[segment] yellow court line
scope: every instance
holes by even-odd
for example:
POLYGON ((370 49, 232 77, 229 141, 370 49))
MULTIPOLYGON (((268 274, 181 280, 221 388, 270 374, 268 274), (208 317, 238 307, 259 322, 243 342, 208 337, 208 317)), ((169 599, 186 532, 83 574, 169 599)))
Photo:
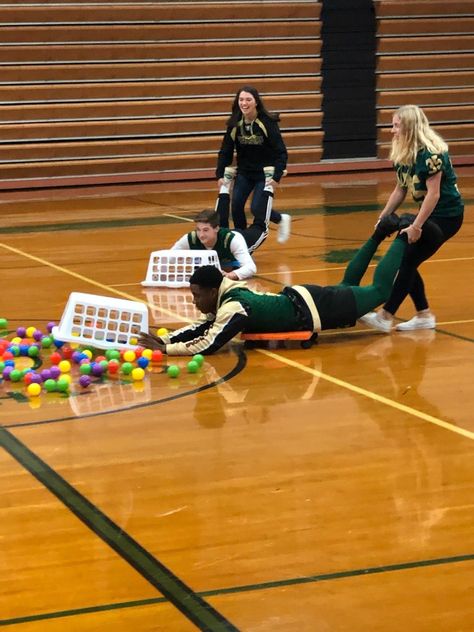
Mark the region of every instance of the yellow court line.
POLYGON ((165 213, 164 216, 169 217, 183 221, 190 222, 194 222, 194 219, 184 217, 172 214, 165 213))
POLYGON ((101 289, 106 290, 127 299, 143 303, 152 309, 155 309, 164 313, 183 322, 190 323, 189 319, 181 317, 174 312, 168 310, 149 303, 149 302, 126 293, 115 289, 112 287, 101 283, 46 260, 35 256, 0 242, 0 247, 31 260, 76 278, 82 281, 90 284, 101 289))
POLYGON ((474 441, 474 432, 456 426, 452 424, 412 408, 390 399, 354 385, 348 382, 339 379, 312 368, 303 365, 278 354, 262 349, 257 349, 258 352, 268 356, 287 365, 307 373, 368 398, 391 407, 401 412, 408 414, 465 437, 474 441))

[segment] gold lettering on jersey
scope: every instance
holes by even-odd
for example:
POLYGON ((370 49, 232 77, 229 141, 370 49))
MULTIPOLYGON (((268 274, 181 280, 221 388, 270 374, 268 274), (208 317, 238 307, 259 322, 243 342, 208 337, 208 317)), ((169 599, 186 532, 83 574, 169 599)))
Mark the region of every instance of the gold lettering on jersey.
POLYGON ((239 143, 242 145, 262 145, 264 141, 264 140, 263 136, 253 134, 248 136, 247 135, 243 135, 239 137, 239 143))
POLYGON ((426 164, 428 168, 428 171, 430 175, 437 173, 441 170, 442 165, 442 161, 440 157, 437 155, 433 155, 426 160, 426 164))

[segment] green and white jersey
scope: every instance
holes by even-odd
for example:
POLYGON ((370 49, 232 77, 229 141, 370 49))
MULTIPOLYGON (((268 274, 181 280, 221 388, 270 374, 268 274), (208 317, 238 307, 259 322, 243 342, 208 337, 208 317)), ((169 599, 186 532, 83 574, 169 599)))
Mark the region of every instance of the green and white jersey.
POLYGON ((449 156, 447 152, 438 154, 430 152, 426 149, 420 149, 417 155, 415 164, 411 166, 401 165, 395 165, 397 180, 400 186, 410 191, 416 203, 421 205, 427 193, 426 180, 441 171, 440 198, 432 213, 432 217, 447 217, 460 215, 463 211, 463 202, 457 186, 457 178, 449 156))

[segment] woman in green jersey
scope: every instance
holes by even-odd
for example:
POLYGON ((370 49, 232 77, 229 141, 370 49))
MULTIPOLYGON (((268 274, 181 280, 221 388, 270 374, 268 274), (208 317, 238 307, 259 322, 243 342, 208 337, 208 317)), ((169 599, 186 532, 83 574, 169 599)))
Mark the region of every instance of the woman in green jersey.
POLYGON ((396 326, 399 331, 434 328, 437 322, 430 309, 425 293, 424 284, 418 268, 422 262, 428 259, 449 239, 457 233, 463 222, 463 202, 456 183, 456 176, 450 159, 446 142, 431 128, 428 120, 422 109, 415 105, 406 105, 399 108, 393 116, 391 157, 396 173, 396 185, 380 215, 379 220, 397 210, 404 200, 409 189, 419 208, 416 218, 408 230, 408 246, 390 297, 379 311, 367 314, 361 319, 365 324, 385 332, 391 332, 393 315, 409 293, 416 309, 416 315, 411 319, 396 326))

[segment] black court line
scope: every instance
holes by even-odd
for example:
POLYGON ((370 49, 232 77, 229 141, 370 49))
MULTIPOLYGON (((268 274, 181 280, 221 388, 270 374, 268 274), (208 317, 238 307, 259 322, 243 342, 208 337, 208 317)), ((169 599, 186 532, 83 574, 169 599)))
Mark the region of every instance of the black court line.
MULTIPOLYGON (((291 578, 267 582, 203 591, 197 593, 202 597, 208 597, 262 590, 312 583, 316 583, 369 575, 393 572, 465 562, 474 561, 474 553, 441 558, 437 558, 373 567, 291 578)), ((53 619, 114 610, 152 605, 166 602, 165 598, 153 598, 149 599, 122 602, 40 614, 14 618, 0 621, 0 625, 11 625, 49 619, 53 619)))
POLYGON ((24 444, 6 429, 0 427, 0 445, 19 463, 53 494, 90 529, 158 590, 193 623, 201 630, 207 632, 239 632, 236 627, 153 556, 119 526, 102 512, 24 444))
MULTIPOLYGON (((73 415, 65 417, 40 421, 25 422, 14 424, 0 424, 0 427, 13 429, 27 427, 44 425, 68 421, 81 421, 87 418, 103 416, 147 407, 172 401, 202 392, 226 382, 233 378, 245 368, 247 360, 245 351, 240 347, 234 349, 237 356, 237 363, 227 374, 213 381, 199 387, 169 396, 162 399, 150 401, 138 404, 102 411, 87 413, 79 416, 73 415)), ((87 393, 78 396, 81 397, 88 397, 87 393)))

